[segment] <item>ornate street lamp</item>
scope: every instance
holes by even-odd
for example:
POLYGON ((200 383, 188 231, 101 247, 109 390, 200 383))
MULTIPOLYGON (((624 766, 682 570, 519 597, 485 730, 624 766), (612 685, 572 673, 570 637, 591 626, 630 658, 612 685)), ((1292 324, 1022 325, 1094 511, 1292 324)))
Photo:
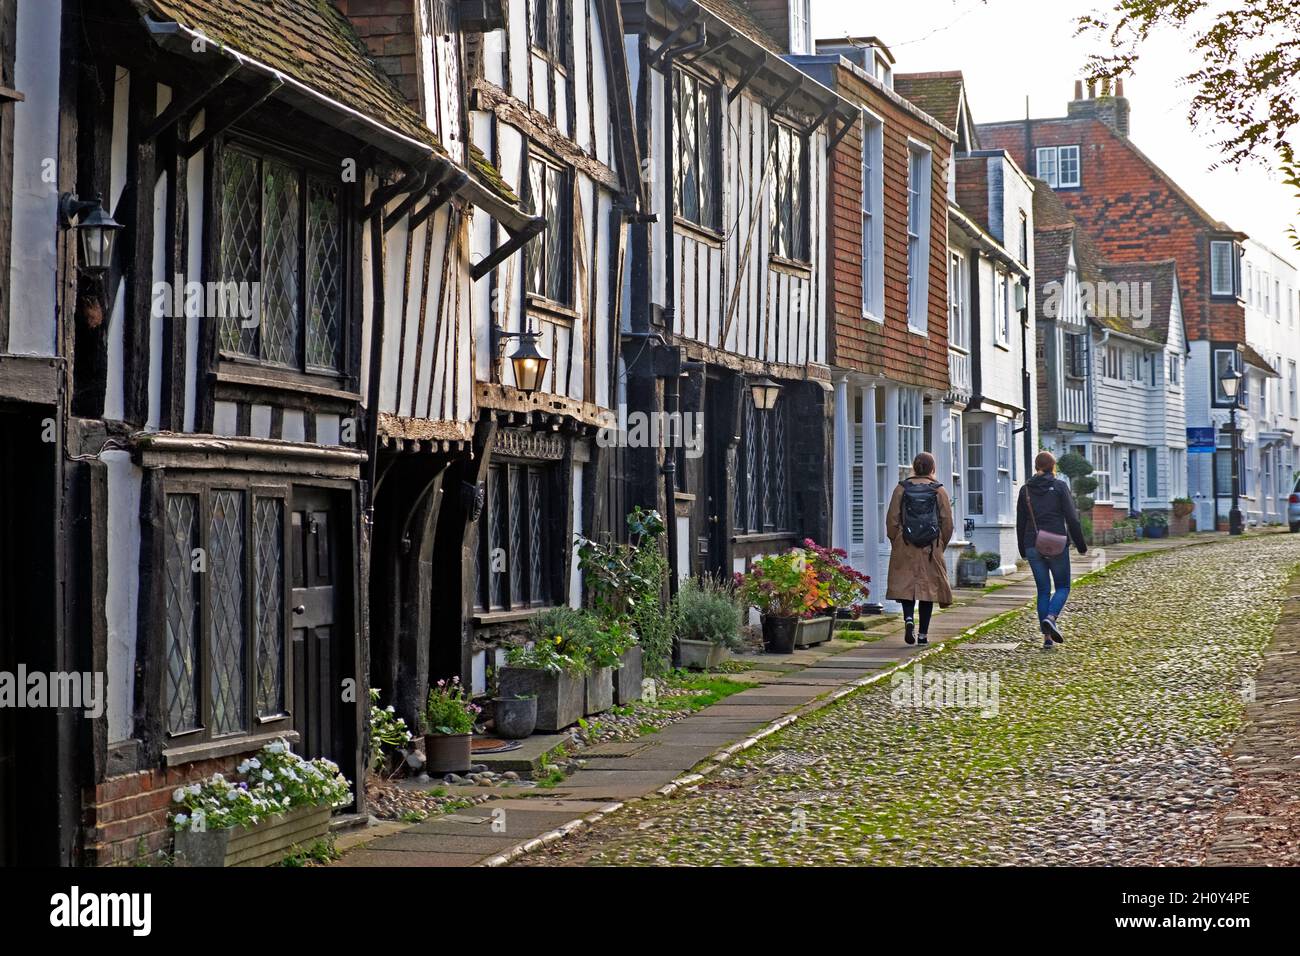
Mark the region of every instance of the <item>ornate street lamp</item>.
POLYGON ((540 391, 550 359, 538 347, 537 343, 540 333, 530 330, 518 333, 510 333, 494 325, 491 330, 493 354, 499 356, 506 339, 515 338, 519 340, 518 346, 509 358, 513 368, 516 387, 521 391, 529 394, 540 391))
POLYGON ((780 395, 783 386, 767 377, 750 382, 751 391, 756 409, 763 411, 769 411, 773 409, 780 395))
POLYGON ((1242 516, 1239 505, 1240 485, 1237 420, 1236 415, 1239 404, 1239 392, 1242 376, 1233 366, 1220 378, 1220 386, 1230 403, 1232 505, 1229 522, 1229 534, 1234 535, 1241 535, 1244 531, 1242 516))
POLYGON ((81 268, 92 273, 103 273, 110 268, 116 235, 125 228, 108 214, 98 193, 93 201, 82 201, 75 194, 67 193, 60 196, 60 212, 62 224, 66 228, 75 227, 79 244, 79 260, 81 268))

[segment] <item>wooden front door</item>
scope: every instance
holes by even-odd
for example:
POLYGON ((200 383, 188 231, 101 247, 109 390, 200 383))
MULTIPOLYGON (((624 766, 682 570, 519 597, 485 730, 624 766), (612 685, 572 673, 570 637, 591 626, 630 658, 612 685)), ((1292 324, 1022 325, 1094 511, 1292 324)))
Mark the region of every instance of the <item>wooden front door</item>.
POLYGON ((351 644, 349 629, 340 609, 338 585, 340 542, 345 542, 343 512, 326 490, 298 488, 294 492, 291 517, 293 709, 294 729, 300 734, 299 753, 309 758, 326 757, 346 768, 348 762, 346 724, 343 713, 344 679, 352 675, 348 662, 351 644))

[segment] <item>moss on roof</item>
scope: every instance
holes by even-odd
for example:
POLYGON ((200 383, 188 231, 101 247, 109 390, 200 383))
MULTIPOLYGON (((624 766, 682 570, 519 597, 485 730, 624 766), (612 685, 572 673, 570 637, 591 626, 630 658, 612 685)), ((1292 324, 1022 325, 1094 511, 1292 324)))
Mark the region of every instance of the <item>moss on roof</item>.
POLYGON ((477 145, 470 144, 469 153, 471 171, 480 182, 503 200, 513 205, 518 205, 521 200, 496 168, 477 145))

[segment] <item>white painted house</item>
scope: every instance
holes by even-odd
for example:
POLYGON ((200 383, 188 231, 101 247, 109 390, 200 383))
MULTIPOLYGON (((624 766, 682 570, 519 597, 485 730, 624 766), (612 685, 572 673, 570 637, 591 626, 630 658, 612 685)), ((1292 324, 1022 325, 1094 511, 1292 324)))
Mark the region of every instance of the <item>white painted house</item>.
POLYGON ((1249 346, 1268 367, 1268 371, 1248 363, 1248 412, 1256 439, 1246 458, 1246 473, 1250 492, 1249 521, 1273 525, 1287 521, 1287 505, 1300 465, 1300 305, 1298 271, 1286 257, 1253 239, 1245 241, 1242 267, 1243 295, 1246 306, 1246 335, 1249 346))

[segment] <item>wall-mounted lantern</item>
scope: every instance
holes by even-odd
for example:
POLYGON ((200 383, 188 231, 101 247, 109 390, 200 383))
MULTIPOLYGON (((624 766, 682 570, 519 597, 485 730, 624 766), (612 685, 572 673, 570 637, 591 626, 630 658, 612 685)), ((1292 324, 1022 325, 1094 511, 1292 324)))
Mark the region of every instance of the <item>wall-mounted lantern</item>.
POLYGON ((126 227, 116 222, 104 208, 101 196, 97 194, 93 201, 82 201, 75 194, 65 193, 60 198, 60 218, 64 228, 76 228, 79 247, 79 262, 82 269, 94 273, 103 273, 110 268, 116 235, 126 227))
POLYGON ((774 408, 782 389, 781 385, 768 377, 751 381, 750 386, 755 406, 759 411, 769 411, 774 408))
POLYGON ((505 339, 516 338, 520 341, 514 352, 508 357, 513 368, 516 387, 521 391, 531 394, 540 391, 550 359, 538 347, 537 343, 540 333, 530 330, 518 333, 507 332, 494 324, 491 334, 492 338, 491 344, 493 355, 499 359, 505 339))

